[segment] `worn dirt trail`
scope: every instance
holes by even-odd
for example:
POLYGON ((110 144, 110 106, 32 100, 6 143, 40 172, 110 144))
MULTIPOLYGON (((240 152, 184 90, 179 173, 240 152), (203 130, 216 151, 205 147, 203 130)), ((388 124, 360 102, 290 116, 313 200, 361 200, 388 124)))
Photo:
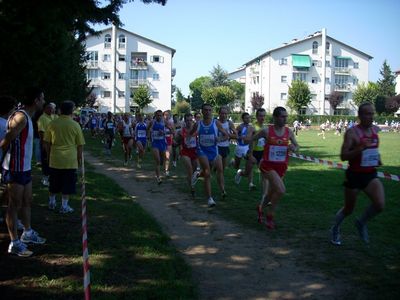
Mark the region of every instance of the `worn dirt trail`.
POLYGON ((305 266, 297 262, 297 258, 302 257, 298 249, 289 249, 284 240, 272 240, 266 235, 257 231, 247 229, 226 220, 215 214, 212 210, 218 210, 218 205, 210 211, 205 204, 201 206, 192 202, 189 196, 177 191, 168 181, 159 186, 156 184, 153 173, 145 170, 110 166, 85 153, 87 161, 95 167, 95 171, 113 178, 124 189, 147 211, 162 225, 163 229, 171 238, 172 242, 193 270, 193 277, 199 288, 200 299, 343 299, 353 288, 338 279, 329 279, 319 271, 305 266))

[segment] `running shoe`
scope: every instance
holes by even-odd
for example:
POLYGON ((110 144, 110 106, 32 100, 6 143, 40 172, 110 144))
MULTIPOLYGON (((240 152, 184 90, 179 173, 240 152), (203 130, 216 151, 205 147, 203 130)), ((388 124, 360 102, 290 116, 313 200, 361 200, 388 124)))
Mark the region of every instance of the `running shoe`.
POLYGON ((258 223, 261 224, 263 223, 263 212, 262 207, 261 205, 257 205, 256 209, 257 211, 258 216, 257 220, 258 218, 258 223))
POLYGON ((141 165, 138 161, 137 166, 138 167, 136 168, 141 169, 141 165))
POLYGON ((335 226, 332 226, 330 230, 331 236, 331 243, 334 245, 341 245, 341 241, 340 236, 339 227, 335 226))
POLYGON ((250 182, 249 187, 250 192, 251 190, 255 190, 256 188, 256 184, 255 186, 252 182, 251 184, 250 182))
POLYGON ((44 186, 49 186, 49 181, 48 176, 44 176, 41 181, 44 186))
POLYGON ((211 196, 208 200, 208 207, 213 207, 217 204, 216 203, 211 196))
POLYGON ((170 176, 170 172, 169 171, 165 171, 165 176, 168 177, 170 176))
POLYGON ((200 172, 196 170, 193 174, 192 177, 191 181, 191 185, 193 188, 196 184, 198 180, 200 173, 200 172))
POLYGON ((48 205, 49 210, 53 210, 53 212, 56 208, 56 202, 50 201, 48 205))
POLYGON ((129 165, 128 164, 128 162, 126 161, 122 164, 125 166, 129 165))
POLYGON ((227 194, 225 190, 223 190, 221 196, 223 197, 221 198, 226 198, 227 196, 227 194))
POLYGON ((359 219, 356 219, 355 224, 356 228, 357 227, 360 237, 364 242, 368 244, 369 242, 369 238, 368 229, 366 224, 361 223, 359 219))
POLYGON ((237 185, 239 185, 241 180, 241 174, 242 170, 240 169, 239 168, 235 176, 234 180, 237 185))
POLYGON ((161 178, 159 177, 156 178, 157 180, 158 185, 160 185, 162 182, 161 178))
POLYGON ((274 223, 273 218, 272 216, 268 216, 267 214, 266 219, 266 224, 265 222, 267 229, 268 229, 272 230, 276 228, 275 221, 274 223))
POLYGON ((19 239, 18 241, 10 243, 8 249, 8 253, 18 255, 16 256, 25 257, 30 257, 33 253, 33 252, 27 249, 27 245, 22 242, 19 239))
POLYGON ((177 165, 176 161, 173 161, 172 164, 174 168, 175 166, 175 169, 177 165))
POLYGON ((32 229, 31 229, 29 234, 27 231, 26 232, 25 230, 21 236, 20 240, 24 243, 43 244, 47 241, 43 238, 39 236, 37 232, 32 229))
POLYGON ((64 206, 61 207, 59 211, 60 213, 65 214, 71 213, 75 210, 68 205, 64 207, 64 206))

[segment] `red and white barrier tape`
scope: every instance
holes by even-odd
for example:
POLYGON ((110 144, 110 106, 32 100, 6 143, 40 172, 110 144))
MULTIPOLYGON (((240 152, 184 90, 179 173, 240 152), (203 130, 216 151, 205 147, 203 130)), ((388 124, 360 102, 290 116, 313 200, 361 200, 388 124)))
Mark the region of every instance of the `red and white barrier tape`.
POLYGON ((84 290, 85 300, 90 300, 90 275, 89 254, 88 250, 87 231, 87 219, 86 202, 85 179, 84 157, 82 153, 82 166, 81 170, 82 170, 81 178, 82 180, 81 197, 82 213, 81 211, 82 221, 82 239, 83 261, 83 276, 84 290))
MULTIPOLYGON (((348 166, 347 164, 339 163, 335 162, 312 157, 299 154, 291 153, 289 156, 303 160, 304 160, 328 166, 334 168, 346 170, 348 166)), ((395 181, 400 181, 400 176, 383 172, 378 171, 377 174, 378 177, 387 179, 395 181)))

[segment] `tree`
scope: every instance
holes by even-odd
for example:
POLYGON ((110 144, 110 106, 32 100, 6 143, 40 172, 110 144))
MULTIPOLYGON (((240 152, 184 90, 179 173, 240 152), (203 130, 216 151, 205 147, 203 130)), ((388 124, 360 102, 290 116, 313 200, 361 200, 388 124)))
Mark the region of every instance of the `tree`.
POLYGON ((179 114, 183 114, 190 113, 190 109, 191 111, 190 105, 187 101, 183 100, 181 101, 176 103, 175 107, 174 108, 174 113, 179 114))
POLYGON ((288 95, 289 93, 287 104, 290 108, 298 113, 300 109, 301 109, 308 106, 311 102, 311 93, 310 91, 307 83, 303 81, 299 80, 295 80, 289 88, 288 95))
POLYGON ((379 95, 379 88, 377 84, 378 83, 368 82, 368 84, 363 83, 359 84, 353 94, 353 99, 354 103, 358 106, 362 103, 365 102, 369 102, 375 105, 375 104, 379 95))
POLYGON ((204 102, 201 95, 202 95, 203 90, 204 90, 211 87, 211 78, 207 76, 203 76, 203 77, 196 78, 195 80, 190 83, 189 87, 191 91, 191 106, 192 110, 195 110, 200 109, 204 102))
POLYGON ((264 103, 264 96, 258 94, 260 93, 256 92, 251 98, 251 104, 252 106, 254 111, 256 111, 258 109, 263 107, 264 103))
POLYGON ((223 86, 227 86, 229 83, 227 70, 226 72, 218 63, 216 67, 213 67, 212 71, 210 72, 211 78, 211 85, 214 87, 223 86))
POLYGON ((381 76, 382 74, 382 79, 378 80, 377 85, 378 83, 379 90, 379 94, 385 97, 392 97, 396 95, 395 90, 396 83, 395 82, 395 77, 389 65, 388 65, 386 59, 383 64, 382 68, 380 71, 381 76))
POLYGON ((339 92, 335 91, 329 95, 329 101, 330 105, 334 111, 335 109, 336 111, 337 106, 341 103, 343 102, 343 94, 339 92))
MULTIPOLYGON (((88 84, 86 80, 84 64, 85 58, 85 50, 82 43, 88 33, 95 34, 95 30, 90 25, 114 23, 120 25, 118 12, 126 0, 111 0, 106 3, 100 1, 86 0, 54 1, 2 0, 0 4, 0 36, 6 41, 0 48, 0 70, 2 70, 0 80, 0 93, 13 95, 17 98, 23 97, 24 85, 35 85, 44 88, 46 98, 54 102, 59 103, 65 100, 72 100, 78 104, 84 102, 89 93, 87 89, 88 84)), ((146 3, 156 2, 164 5, 167 1, 153 0, 141 0, 146 3)))
POLYGON ((142 111, 144 107, 145 107, 152 102, 153 99, 152 99, 150 91, 147 85, 140 85, 133 93, 133 101, 139 106, 140 110, 141 111, 142 111))
POLYGON ((231 103, 235 100, 235 95, 234 93, 229 87, 225 86, 219 86, 210 88, 204 90, 202 94, 202 99, 207 103, 209 103, 218 108, 222 106, 227 105, 231 103))
POLYGON ((179 102, 177 103, 184 101, 185 101, 185 99, 180 89, 178 88, 177 87, 176 94, 176 102, 179 102))

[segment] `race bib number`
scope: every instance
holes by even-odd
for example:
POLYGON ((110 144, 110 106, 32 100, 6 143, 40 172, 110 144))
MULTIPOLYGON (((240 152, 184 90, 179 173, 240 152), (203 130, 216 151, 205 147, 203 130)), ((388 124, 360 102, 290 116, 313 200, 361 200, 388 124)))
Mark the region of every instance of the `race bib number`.
POLYGON ((281 146, 271 145, 269 149, 269 161, 276 162, 284 162, 286 159, 288 146, 281 146))
POLYGON ((185 144, 187 148, 195 148, 196 146, 196 137, 186 137, 185 140, 185 144))
POLYGON ((156 140, 161 140, 165 138, 164 135, 164 133, 162 132, 157 131, 153 131, 152 134, 153 139, 156 140))
POLYGON ((260 138, 259 140, 258 138, 257 146, 260 147, 264 147, 265 145, 265 138, 260 138))
POLYGON ((201 134, 200 137, 199 142, 200 140, 200 145, 206 147, 214 146, 215 144, 215 135, 213 134, 201 134))
POLYGON ((140 138, 145 138, 146 136, 146 131, 144 130, 138 130, 137 133, 137 137, 140 138))
POLYGON ((375 167, 379 165, 379 160, 380 156, 379 153, 378 148, 372 148, 370 149, 366 149, 362 151, 362 154, 360 166, 365 167, 375 167))

